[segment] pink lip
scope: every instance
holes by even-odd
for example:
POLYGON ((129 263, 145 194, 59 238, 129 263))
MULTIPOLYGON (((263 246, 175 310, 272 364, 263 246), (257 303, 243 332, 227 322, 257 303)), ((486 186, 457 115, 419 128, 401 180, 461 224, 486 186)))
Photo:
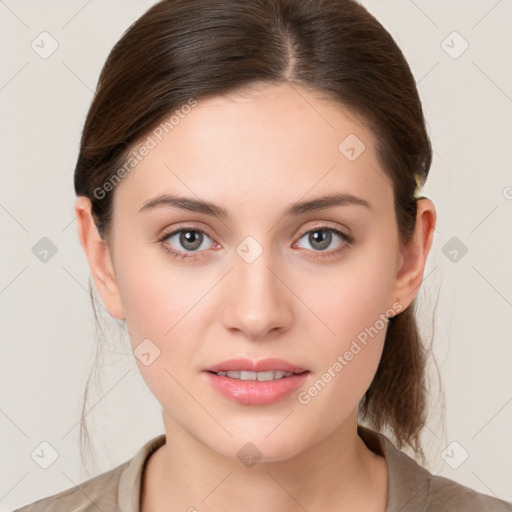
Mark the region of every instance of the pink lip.
POLYGON ((305 368, 298 367, 284 360, 273 358, 269 358, 257 361, 244 358, 237 358, 224 361, 204 369, 207 371, 216 373, 222 371, 251 371, 255 372, 276 371, 280 370, 288 372, 299 373, 306 371, 305 368))
POLYGON ((207 368, 204 372, 212 386, 223 395, 239 403, 250 405, 266 405, 276 402, 289 395, 303 384, 310 372, 280 359, 267 359, 256 361, 241 358, 225 361, 207 368), (218 371, 245 371, 262 372, 276 370, 296 373, 292 376, 270 381, 244 381, 223 376, 215 375, 218 371))

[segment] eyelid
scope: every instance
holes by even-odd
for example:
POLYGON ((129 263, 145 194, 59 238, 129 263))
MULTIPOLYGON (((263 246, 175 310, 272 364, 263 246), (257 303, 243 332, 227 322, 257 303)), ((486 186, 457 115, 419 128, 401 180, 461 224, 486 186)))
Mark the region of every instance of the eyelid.
POLYGON ((337 224, 332 223, 328 221, 318 221, 317 224, 311 225, 303 230, 301 230, 299 235, 296 235, 300 238, 311 231, 323 229, 327 229, 335 231, 341 233, 345 238, 353 240, 350 233, 350 229, 346 227, 341 227, 337 224))
POLYGON ((190 222, 186 222, 174 224, 173 223, 172 227, 167 227, 162 230, 162 234, 158 237, 160 238, 167 237, 179 231, 187 229, 196 231, 204 233, 210 236, 207 228, 196 225, 193 221, 188 221, 190 222))

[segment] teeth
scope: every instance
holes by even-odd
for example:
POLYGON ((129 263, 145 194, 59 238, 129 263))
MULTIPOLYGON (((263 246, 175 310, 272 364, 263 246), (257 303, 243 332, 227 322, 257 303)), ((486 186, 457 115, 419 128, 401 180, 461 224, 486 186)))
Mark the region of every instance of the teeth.
POLYGON ((281 371, 269 371, 267 372, 259 372, 257 375, 257 380, 260 381, 266 381, 283 378, 285 372, 281 371))
POLYGON ((247 381, 267 381, 280 379, 284 377, 289 377, 293 375, 293 372, 287 372, 278 370, 278 371, 257 372, 247 371, 229 371, 225 372, 223 371, 217 372, 217 375, 222 376, 226 376, 230 378, 242 380, 247 381))

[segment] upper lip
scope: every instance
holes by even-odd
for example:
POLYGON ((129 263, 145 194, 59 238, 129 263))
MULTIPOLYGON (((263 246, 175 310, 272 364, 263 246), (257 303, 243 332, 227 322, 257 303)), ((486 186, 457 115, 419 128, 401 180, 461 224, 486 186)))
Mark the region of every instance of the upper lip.
POLYGON ((301 373, 308 370, 304 368, 299 367, 284 360, 275 358, 267 358, 256 361, 245 358, 237 358, 224 361, 211 366, 204 370, 216 373, 223 371, 250 371, 254 372, 281 371, 297 373, 301 373))

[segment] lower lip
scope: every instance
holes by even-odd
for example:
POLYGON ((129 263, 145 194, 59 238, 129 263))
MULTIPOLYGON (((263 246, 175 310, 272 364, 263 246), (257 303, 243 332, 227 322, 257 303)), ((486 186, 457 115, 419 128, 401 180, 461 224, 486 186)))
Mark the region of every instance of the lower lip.
POLYGON ((306 372, 283 378, 269 381, 246 381, 230 378, 226 376, 220 376, 211 372, 206 372, 210 382, 215 389, 225 396, 239 403, 250 405, 265 405, 274 403, 289 395, 300 387, 304 382, 310 372, 306 372))

